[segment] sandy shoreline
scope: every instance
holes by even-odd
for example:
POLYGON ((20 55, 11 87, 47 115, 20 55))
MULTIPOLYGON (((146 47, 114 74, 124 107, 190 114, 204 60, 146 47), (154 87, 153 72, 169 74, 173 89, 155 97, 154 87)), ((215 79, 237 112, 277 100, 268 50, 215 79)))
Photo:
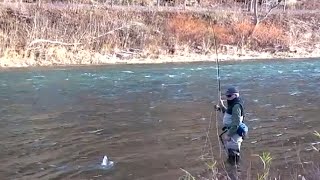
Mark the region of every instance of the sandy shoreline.
MULTIPOLYGON (((70 59, 64 60, 47 60, 39 61, 32 59, 24 59, 14 58, 10 59, 6 58, 0 58, 0 68, 4 69, 13 68, 40 67, 45 67, 78 66, 90 66, 109 65, 126 64, 130 65, 139 64, 162 64, 171 63, 175 64, 182 63, 209 62, 216 62, 217 56, 216 54, 209 54, 207 55, 192 53, 176 55, 159 55, 156 57, 151 58, 149 57, 146 58, 130 56, 125 58, 121 57, 121 58, 114 55, 104 55, 96 53, 88 57, 82 57, 81 60, 74 60, 70 59)), ((227 61, 245 61, 268 60, 292 60, 315 59, 320 58, 320 50, 319 52, 305 53, 290 53, 284 52, 275 54, 264 52, 248 52, 243 55, 236 55, 218 53, 218 60, 222 62, 227 61)))

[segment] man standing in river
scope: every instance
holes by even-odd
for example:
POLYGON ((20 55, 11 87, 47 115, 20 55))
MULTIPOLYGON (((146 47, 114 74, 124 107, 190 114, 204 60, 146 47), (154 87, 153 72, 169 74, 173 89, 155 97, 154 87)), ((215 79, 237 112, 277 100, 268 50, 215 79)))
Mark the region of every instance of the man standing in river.
POLYGON ((245 135, 246 131, 243 127, 244 124, 242 122, 244 117, 243 104, 243 103, 240 97, 239 91, 238 89, 234 87, 229 87, 231 88, 228 88, 225 94, 227 101, 227 107, 226 107, 221 99, 219 103, 216 107, 219 111, 223 113, 223 130, 225 135, 224 138, 222 138, 225 143, 225 148, 227 149, 228 153, 228 162, 232 164, 236 163, 239 161, 240 157, 240 150, 241 144, 245 135))

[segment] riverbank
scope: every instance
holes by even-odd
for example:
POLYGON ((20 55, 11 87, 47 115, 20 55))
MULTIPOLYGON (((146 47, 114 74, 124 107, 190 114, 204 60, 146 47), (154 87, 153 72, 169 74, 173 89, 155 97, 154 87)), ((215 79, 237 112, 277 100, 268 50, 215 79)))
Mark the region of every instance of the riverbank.
POLYGON ((134 56, 125 58, 118 57, 115 55, 104 55, 95 53, 91 55, 78 58, 72 58, 61 60, 53 59, 51 60, 37 61, 33 59, 23 59, 22 57, 10 58, 0 58, 0 68, 14 68, 33 67, 68 66, 76 66, 105 65, 128 64, 153 64, 176 63, 183 63, 206 62, 216 62, 217 56, 220 61, 246 61, 269 60, 290 60, 315 59, 320 58, 320 53, 303 53, 299 54, 293 53, 281 53, 275 54, 264 52, 249 52, 244 55, 220 54, 216 55, 216 54, 205 55, 197 54, 193 53, 177 55, 159 55, 156 57, 149 57, 143 58, 134 56))
POLYGON ((287 13, 280 12, 272 14, 257 26, 252 25, 252 14, 239 11, 206 11, 202 10, 182 11, 161 11, 152 9, 140 11, 125 11, 121 9, 110 9, 105 6, 88 6, 88 8, 67 4, 24 4, 10 5, 0 4, 0 67, 66 66, 73 65, 137 64, 180 63, 216 61, 216 47, 219 60, 291 59, 320 57, 320 31, 318 14, 310 12, 306 13, 291 11, 287 13), (218 45, 214 45, 216 40, 218 45))

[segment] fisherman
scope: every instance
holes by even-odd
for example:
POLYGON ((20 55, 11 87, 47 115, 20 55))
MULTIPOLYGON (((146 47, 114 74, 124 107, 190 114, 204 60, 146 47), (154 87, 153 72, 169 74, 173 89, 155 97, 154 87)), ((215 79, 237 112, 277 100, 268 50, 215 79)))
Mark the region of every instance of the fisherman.
POLYGON ((227 108, 221 99, 220 100, 219 104, 215 106, 217 110, 223 113, 223 126, 224 136, 222 139, 228 152, 228 162, 231 164, 237 164, 240 159, 240 150, 241 144, 248 130, 247 126, 243 123, 244 115, 243 101, 241 99, 239 94, 239 90, 235 87, 231 87, 227 89, 225 94, 227 101, 227 108))

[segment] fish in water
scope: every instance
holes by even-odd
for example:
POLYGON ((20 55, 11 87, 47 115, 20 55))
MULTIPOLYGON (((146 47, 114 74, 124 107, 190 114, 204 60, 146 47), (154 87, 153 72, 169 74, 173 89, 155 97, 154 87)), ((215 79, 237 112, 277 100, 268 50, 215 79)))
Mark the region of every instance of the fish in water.
POLYGON ((108 157, 106 156, 105 155, 102 161, 101 166, 107 168, 112 167, 114 163, 113 161, 108 160, 108 157))

